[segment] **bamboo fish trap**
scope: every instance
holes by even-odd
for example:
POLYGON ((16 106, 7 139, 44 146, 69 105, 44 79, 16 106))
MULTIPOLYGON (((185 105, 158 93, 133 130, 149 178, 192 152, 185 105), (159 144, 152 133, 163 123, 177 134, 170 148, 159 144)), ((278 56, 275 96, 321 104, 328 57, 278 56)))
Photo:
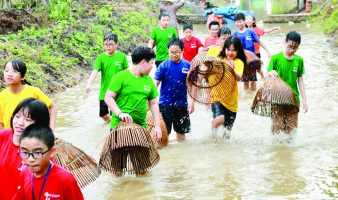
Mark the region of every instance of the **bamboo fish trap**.
MULTIPOLYGON (((157 142, 157 148, 162 148, 166 146, 167 146, 168 142, 168 133, 166 125, 162 117, 162 115, 160 115, 160 119, 162 134, 162 138, 160 142, 157 142)), ((147 114, 146 118, 147 128, 147 133, 151 135, 149 136, 153 136, 154 134, 154 130, 155 124, 151 111, 148 111, 147 114)))
POLYGON ((244 68, 244 69, 242 77, 241 81, 248 81, 253 77, 256 75, 256 71, 261 69, 262 64, 263 64, 259 57, 258 58, 255 54, 250 51, 246 50, 244 50, 246 57, 247 62, 244 68))
POLYGON ((231 71, 229 66, 218 58, 211 56, 206 56, 204 53, 200 53, 193 59, 191 65, 187 78, 187 86, 189 95, 196 101, 200 103, 207 104, 212 104, 215 100, 216 96, 221 96, 224 98, 231 94, 234 90, 236 86, 236 80, 235 76, 231 71))
POLYGON ((299 112, 299 109, 296 97, 292 89, 279 77, 269 77, 269 76, 264 79, 264 83, 262 87, 258 90, 252 104, 251 109, 253 113, 259 115, 267 117, 271 117, 273 115, 278 115, 278 110, 282 110, 279 108, 284 108, 289 110, 290 114, 299 112))
POLYGON ((69 143, 59 138, 56 138, 55 143, 56 151, 54 157, 55 162, 70 171, 75 177, 80 187, 83 188, 89 184, 97 179, 100 175, 101 171, 98 165, 95 160, 83 152, 83 151, 69 143))
POLYGON ((137 124, 133 123, 129 123, 121 122, 117 127, 113 129, 106 139, 100 157, 99 165, 103 170, 111 173, 116 175, 127 174, 139 174, 144 172, 152 168, 158 164, 160 158, 153 139, 146 131, 144 128, 137 124))

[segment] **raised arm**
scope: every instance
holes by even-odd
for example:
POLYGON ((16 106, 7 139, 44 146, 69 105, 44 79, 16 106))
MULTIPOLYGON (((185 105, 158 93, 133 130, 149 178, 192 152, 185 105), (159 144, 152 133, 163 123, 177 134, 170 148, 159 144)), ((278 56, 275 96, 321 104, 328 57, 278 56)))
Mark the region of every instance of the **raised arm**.
POLYGON ((267 53, 269 59, 270 57, 271 59, 271 53, 270 52, 263 41, 262 41, 260 38, 259 43, 267 53))
POLYGON ((151 48, 155 47, 154 46, 154 40, 153 39, 149 39, 148 43, 148 47, 151 48))
POLYGON ((49 108, 50 114, 50 127, 53 131, 55 130, 56 122, 57 107, 55 107, 57 106, 53 103, 52 102, 49 108))

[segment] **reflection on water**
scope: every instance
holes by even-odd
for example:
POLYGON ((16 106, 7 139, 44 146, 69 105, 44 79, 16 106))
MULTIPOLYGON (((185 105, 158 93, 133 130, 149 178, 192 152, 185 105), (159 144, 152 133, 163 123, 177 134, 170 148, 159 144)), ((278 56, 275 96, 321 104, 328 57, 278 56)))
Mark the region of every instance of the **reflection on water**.
MULTIPOLYGON (((121 199, 337 199, 338 139, 338 105, 337 80, 338 68, 337 51, 330 49, 323 34, 307 28, 305 24, 278 24, 282 28, 279 32, 267 34, 262 38, 273 54, 282 51, 286 33, 291 30, 295 30, 301 33, 302 39, 298 54, 304 57, 306 71, 305 82, 309 108, 309 112, 305 114, 299 113, 299 123, 298 132, 292 144, 280 144, 270 133, 270 119, 254 115, 249 111, 255 93, 251 92, 242 93, 239 102, 239 109, 230 140, 219 143, 210 142, 210 132, 211 112, 209 108, 201 105, 196 105, 196 112, 191 116, 192 122, 192 132, 187 135, 187 142, 180 144, 176 142, 174 133, 170 136, 169 145, 160 151, 161 160, 158 165, 143 177, 127 176, 119 178, 115 178, 105 173, 95 182, 88 186, 83 191, 86 199, 92 200, 121 199)), ((109 132, 109 126, 98 117, 98 99, 99 81, 97 80, 90 95, 84 94, 84 83, 57 95, 54 99, 59 109, 58 113, 56 135, 72 143, 85 151, 98 160, 104 139, 109 132)), ((200 37, 206 37, 205 25, 195 26, 195 33, 200 37)), ((269 62, 263 49, 264 71, 269 62)), ((276 26, 276 24, 267 24, 265 28, 276 26)), ((259 79, 258 86, 263 83, 259 79)))

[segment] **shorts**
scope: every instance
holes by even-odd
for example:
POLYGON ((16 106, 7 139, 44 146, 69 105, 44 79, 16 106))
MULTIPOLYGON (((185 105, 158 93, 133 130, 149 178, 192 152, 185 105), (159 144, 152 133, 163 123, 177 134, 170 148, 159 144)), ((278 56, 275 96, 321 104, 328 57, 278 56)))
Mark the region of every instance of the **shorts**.
POLYGON ((212 104, 212 108, 213 118, 216 118, 217 116, 224 115, 224 124, 223 122, 224 127, 230 131, 231 131, 232 128, 236 118, 236 112, 233 112, 227 109, 225 106, 218 102, 216 102, 212 104))
POLYGON ((257 76, 255 72, 254 74, 245 76, 243 73, 243 77, 241 79, 242 82, 253 81, 257 81, 257 76))
POLYGON ((189 113, 188 114, 187 106, 171 106, 163 105, 159 104, 161 114, 166 125, 167 126, 168 134, 170 134, 173 124, 174 132, 182 134, 189 133, 191 129, 189 113))
POLYGON ((157 61, 156 59, 155 64, 157 69, 158 67, 163 61, 157 61))
POLYGON ((107 105, 104 100, 100 100, 99 111, 99 116, 102 117, 108 114, 109 114, 109 110, 107 105))
POLYGON ((261 54, 260 53, 256 53, 256 56, 259 58, 261 58, 261 54))

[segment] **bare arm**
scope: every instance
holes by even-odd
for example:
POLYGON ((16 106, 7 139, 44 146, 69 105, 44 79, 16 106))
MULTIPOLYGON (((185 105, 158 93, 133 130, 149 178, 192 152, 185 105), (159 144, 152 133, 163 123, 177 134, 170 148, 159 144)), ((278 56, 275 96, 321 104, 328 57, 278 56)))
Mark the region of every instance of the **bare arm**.
POLYGON ((262 40, 259 40, 259 43, 267 53, 268 57, 271 58, 271 54, 265 44, 262 40))
POLYGON ((233 61, 234 60, 230 60, 226 62, 229 66, 231 70, 231 73, 233 73, 237 81, 240 81, 242 76, 242 74, 240 73, 238 73, 234 71, 235 65, 233 61))
POLYGON ((281 29, 278 27, 274 27, 269 29, 264 29, 264 31, 263 29, 264 33, 269 33, 273 31, 281 29))
POLYGON ((2 123, 0 123, 0 129, 1 131, 4 127, 4 124, 2 123))
POLYGON ((56 121, 57 107, 55 107, 57 106, 53 103, 52 102, 49 108, 50 112, 50 127, 53 131, 54 129, 55 131, 56 121))
POLYGON ((298 80, 298 84, 300 91, 302 99, 302 106, 305 114, 308 110, 307 100, 305 92, 305 87, 303 77, 299 77, 298 80))
POLYGON ((154 127, 155 133, 155 137, 157 141, 160 141, 162 137, 162 132, 160 123, 160 114, 158 102, 156 98, 149 101, 150 105, 150 109, 154 118, 155 124, 155 129, 154 127))
POLYGON ((153 48, 154 46, 154 40, 152 39, 151 38, 148 42, 148 46, 149 48, 153 48))
POLYGON ((123 113, 123 112, 118 106, 116 103, 115 99, 117 95, 117 93, 115 93, 109 90, 107 90, 105 97, 105 102, 109 108, 121 121, 128 122, 132 122, 132 117, 127 113, 123 113))
POLYGON ((85 88, 85 92, 88 93, 91 91, 91 87, 92 83, 95 79, 98 73, 99 73, 98 71, 94 69, 91 74, 88 80, 85 88))
POLYGON ((154 83, 157 88, 158 88, 158 87, 160 83, 160 81, 156 80, 154 80, 154 83))

